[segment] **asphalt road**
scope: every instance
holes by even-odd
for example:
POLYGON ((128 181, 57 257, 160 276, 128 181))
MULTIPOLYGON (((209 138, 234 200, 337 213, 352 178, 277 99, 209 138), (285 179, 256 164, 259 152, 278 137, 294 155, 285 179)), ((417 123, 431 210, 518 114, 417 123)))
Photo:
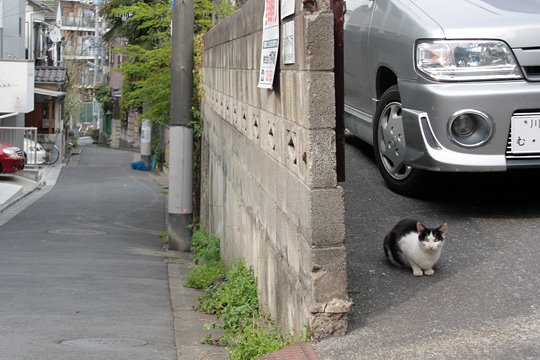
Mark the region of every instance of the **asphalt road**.
POLYGON ((540 359, 540 188, 540 173, 531 171, 493 174, 442 174, 434 179, 434 189, 427 189, 421 199, 411 199, 394 194, 385 187, 374 162, 372 149, 356 138, 348 136, 345 191, 349 287, 349 293, 355 305, 350 321, 350 334, 344 337, 326 340, 316 345, 320 359, 540 359), (385 261, 382 245, 384 234, 402 218, 415 218, 432 227, 448 222, 449 232, 436 273, 432 276, 414 277, 411 270, 394 268, 385 261))
POLYGON ((64 167, 53 189, 44 194, 36 192, 38 199, 0 227, 0 359, 11 360, 33 359, 46 360, 99 360, 176 359, 176 354, 167 268, 158 232, 165 229, 165 197, 160 188, 147 174, 130 168, 134 153, 87 146, 76 166, 64 167))

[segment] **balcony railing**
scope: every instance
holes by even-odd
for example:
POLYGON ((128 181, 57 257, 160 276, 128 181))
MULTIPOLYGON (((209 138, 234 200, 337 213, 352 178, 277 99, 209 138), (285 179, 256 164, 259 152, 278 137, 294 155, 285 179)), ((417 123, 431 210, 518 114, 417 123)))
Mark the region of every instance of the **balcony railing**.
POLYGON ((95 28, 95 20, 90 19, 92 18, 77 16, 71 16, 67 15, 69 16, 63 16, 62 23, 62 25, 67 27, 86 28, 95 28))
POLYGON ((86 45, 66 45, 64 49, 64 56, 69 58, 69 57, 73 58, 74 57, 94 58, 96 55, 97 49, 94 47, 86 45))

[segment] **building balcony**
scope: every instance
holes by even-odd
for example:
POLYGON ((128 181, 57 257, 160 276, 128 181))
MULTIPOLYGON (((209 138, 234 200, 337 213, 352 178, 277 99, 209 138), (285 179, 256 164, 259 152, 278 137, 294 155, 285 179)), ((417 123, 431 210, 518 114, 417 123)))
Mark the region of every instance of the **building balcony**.
POLYGON ((34 110, 34 78, 35 70, 33 61, 23 60, 10 60, 0 59, 0 113, 27 113, 34 110))
POLYGON ((96 26, 95 20, 93 20, 87 17, 75 16, 63 16, 62 21, 62 27, 64 28, 68 28, 65 30, 74 29, 79 29, 77 30, 84 29, 91 30, 95 29, 95 24, 96 26))
POLYGON ((64 49, 64 57, 68 59, 92 59, 98 54, 97 50, 93 47, 84 45, 66 45, 64 49))

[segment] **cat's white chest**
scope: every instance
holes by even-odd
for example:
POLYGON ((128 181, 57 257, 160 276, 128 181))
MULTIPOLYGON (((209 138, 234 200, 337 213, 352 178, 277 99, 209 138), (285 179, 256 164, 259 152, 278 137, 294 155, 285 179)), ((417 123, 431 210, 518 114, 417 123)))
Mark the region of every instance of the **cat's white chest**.
POLYGON ((404 256, 404 260, 410 263, 412 261, 421 268, 425 270, 427 269, 431 269, 438 260, 440 256, 442 246, 438 246, 437 248, 430 251, 422 249, 422 248, 418 239, 418 233, 410 233, 403 237, 399 241, 399 246, 404 256))

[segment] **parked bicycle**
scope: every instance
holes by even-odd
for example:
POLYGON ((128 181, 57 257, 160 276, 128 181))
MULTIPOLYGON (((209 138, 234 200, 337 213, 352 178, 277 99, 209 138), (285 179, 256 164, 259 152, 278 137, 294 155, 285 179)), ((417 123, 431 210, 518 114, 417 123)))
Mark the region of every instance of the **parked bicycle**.
POLYGON ((55 142, 50 139, 48 135, 43 137, 38 135, 38 140, 37 142, 30 137, 25 136, 24 143, 24 148, 25 156, 27 164, 40 165, 50 165, 56 163, 60 157, 60 153, 59 149, 55 144, 55 142))
POLYGON ((60 151, 53 141, 51 141, 48 136, 42 144, 43 147, 46 153, 45 160, 46 165, 51 165, 57 162, 60 157, 60 151))

